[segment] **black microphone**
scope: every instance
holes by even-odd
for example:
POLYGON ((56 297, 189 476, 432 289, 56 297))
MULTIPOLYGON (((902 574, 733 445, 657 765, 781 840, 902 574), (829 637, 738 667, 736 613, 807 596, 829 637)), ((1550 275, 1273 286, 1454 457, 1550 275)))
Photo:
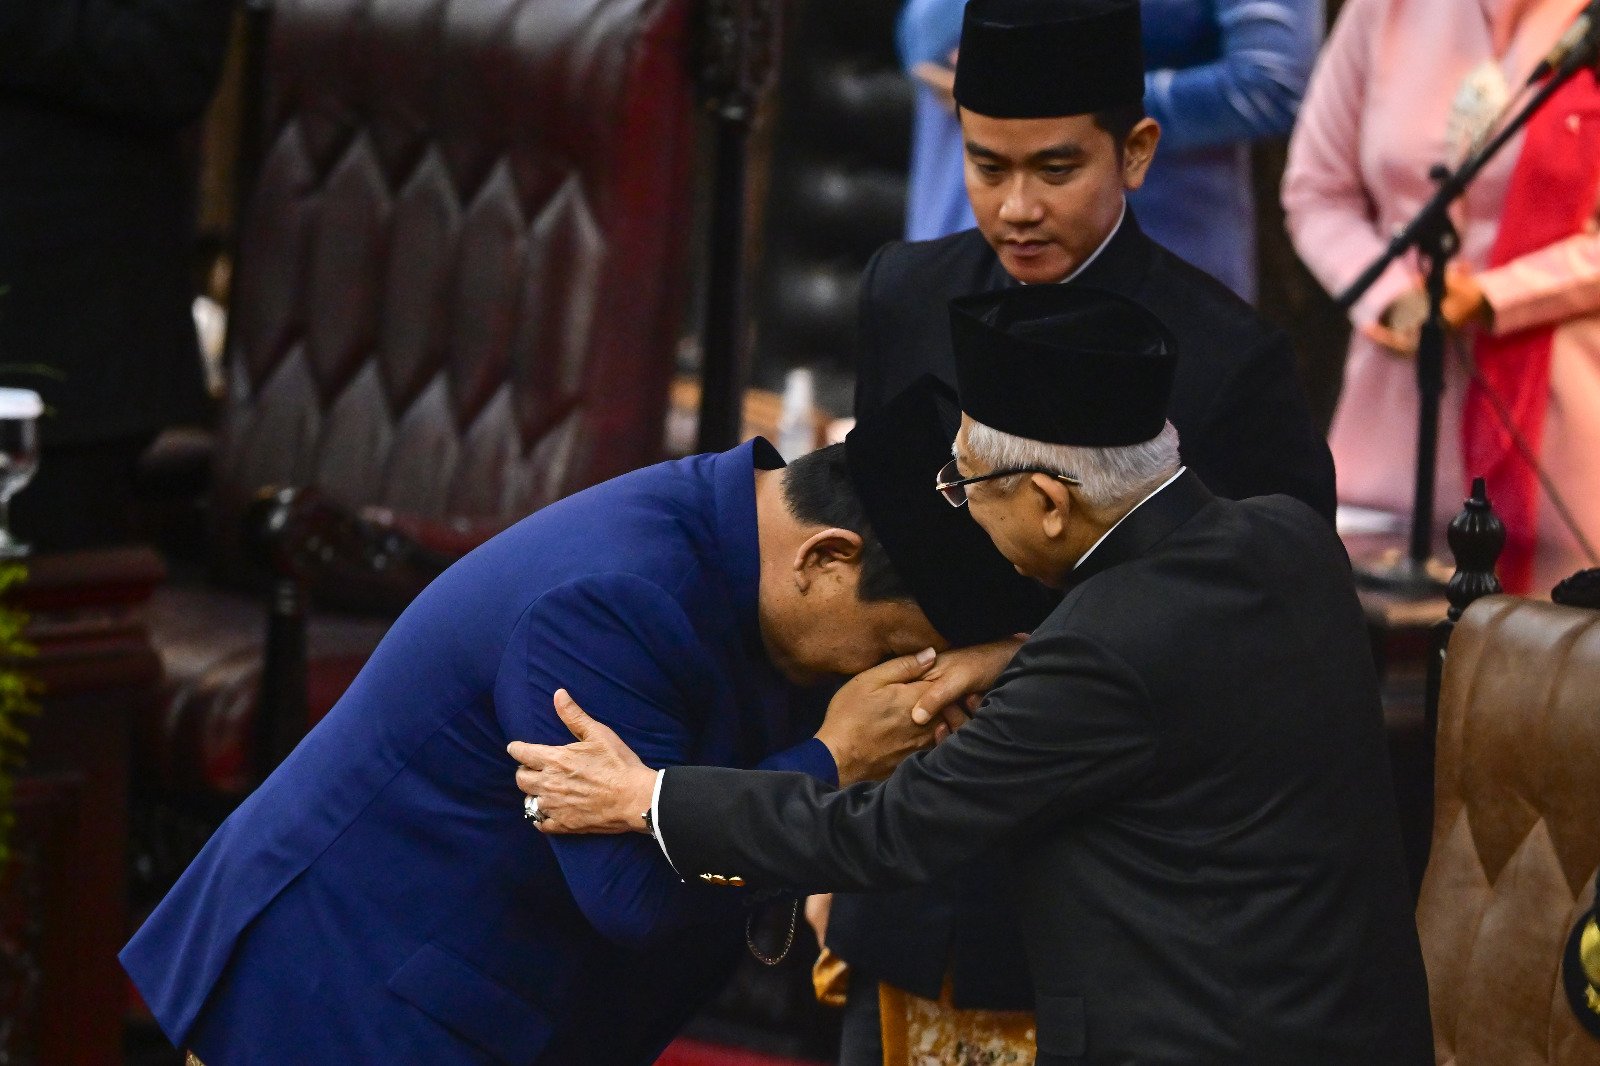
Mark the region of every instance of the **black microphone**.
POLYGON ((1527 84, 1531 85, 1561 68, 1578 52, 1578 65, 1593 59, 1592 55, 1586 59, 1581 53, 1594 50, 1596 29, 1600 27, 1600 0, 1591 0, 1555 44, 1529 77, 1527 84))

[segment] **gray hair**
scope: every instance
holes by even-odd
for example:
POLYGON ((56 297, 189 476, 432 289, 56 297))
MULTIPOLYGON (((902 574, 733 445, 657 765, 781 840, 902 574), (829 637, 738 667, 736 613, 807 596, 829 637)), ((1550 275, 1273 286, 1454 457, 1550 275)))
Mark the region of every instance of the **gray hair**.
MULTIPOLYGON (((1149 441, 1129 446, 1094 448, 1045 443, 1007 434, 971 420, 965 440, 972 457, 995 469, 1011 467, 1036 468, 1079 479, 1078 493, 1090 507, 1109 508, 1120 504, 1137 502, 1173 474, 1180 466, 1178 433, 1169 420, 1159 434, 1149 441)), ((1003 480, 1014 485, 1016 479, 1009 478, 1003 480)))

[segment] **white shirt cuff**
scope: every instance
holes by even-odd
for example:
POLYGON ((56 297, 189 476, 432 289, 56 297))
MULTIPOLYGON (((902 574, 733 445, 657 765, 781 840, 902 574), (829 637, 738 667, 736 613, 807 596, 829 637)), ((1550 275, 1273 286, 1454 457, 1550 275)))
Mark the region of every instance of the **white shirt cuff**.
POLYGON ((662 853, 674 871, 682 878, 682 874, 673 862, 667 849, 662 833, 659 806, 661 793, 665 770, 658 770, 653 790, 650 808, 652 831, 653 836, 662 853))

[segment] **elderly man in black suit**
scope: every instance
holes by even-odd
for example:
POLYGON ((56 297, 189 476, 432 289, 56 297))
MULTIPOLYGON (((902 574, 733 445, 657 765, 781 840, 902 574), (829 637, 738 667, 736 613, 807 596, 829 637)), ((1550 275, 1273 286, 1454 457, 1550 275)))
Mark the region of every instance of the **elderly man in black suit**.
POLYGON ((1179 460, 1177 434, 1164 416, 1174 365, 1171 337, 1138 306, 1106 292, 1048 286, 963 299, 954 310, 956 365, 964 414, 952 466, 938 474, 938 489, 970 512, 1017 568, 1065 595, 1004 671, 973 719, 938 749, 907 759, 886 782, 833 790, 802 777, 694 767, 652 771, 569 703, 562 712, 582 742, 565 748, 514 746, 520 787, 540 794, 546 831, 651 831, 681 874, 719 884, 872 890, 925 882, 1003 842, 989 877, 1011 890, 1026 934, 1028 970, 1036 991, 1038 1062, 1051 1065, 1224 1064, 1231 1066, 1421 1066, 1432 1061, 1426 987, 1402 861, 1376 679, 1347 560, 1331 527, 1302 502, 1280 495, 1235 502, 1214 495, 1179 460))
MULTIPOLYGON (((1158 123, 1146 116, 1138 0, 972 0, 966 8, 954 89, 966 148, 966 184, 979 227, 933 241, 887 244, 871 260, 862 280, 857 414, 871 412, 925 372, 955 382, 945 302, 959 296, 1024 284, 1065 283, 1103 288, 1134 298, 1156 313, 1183 342, 1167 414, 1183 439, 1183 460, 1217 494, 1236 500, 1274 492, 1295 496, 1332 522, 1336 490, 1331 456, 1305 402, 1288 339, 1218 281, 1144 236, 1123 194, 1142 185, 1148 167, 1160 167, 1158 123)), ((938 998, 947 975, 959 1006, 1019 1010, 1031 1004, 1020 961, 1022 949, 1006 900, 989 885, 982 862, 924 888, 869 897, 840 897, 833 905, 826 943, 855 968, 842 1062, 847 1066, 873 1066, 878 1056, 871 1024, 877 1010, 874 976, 925 998, 938 998)))

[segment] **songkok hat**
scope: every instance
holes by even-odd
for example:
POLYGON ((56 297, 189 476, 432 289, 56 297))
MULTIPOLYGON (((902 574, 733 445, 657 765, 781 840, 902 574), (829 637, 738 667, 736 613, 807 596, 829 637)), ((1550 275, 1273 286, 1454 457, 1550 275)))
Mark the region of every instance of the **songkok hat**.
POLYGON ((1057 117, 1092 113, 1114 106, 1142 102, 1145 93, 1139 0, 969 0, 965 9, 954 83, 954 98, 961 107, 982 115, 1000 119, 1057 117))
POLYGON ((940 468, 951 459, 951 445, 959 428, 960 410, 951 388, 932 376, 925 375, 878 410, 860 420, 844 441, 850 475, 874 532, 896 570, 935 629, 954 645, 979 643, 1034 629, 1052 609, 1055 599, 1045 587, 1017 573, 965 508, 953 508, 933 489, 940 468))
POLYGON ((957 382, 962 409, 976 421, 1007 434, 1040 442, 1087 447, 1125 446, 1151 440, 1163 430, 1176 362, 1176 342, 1154 315, 1137 302, 1114 293, 1077 285, 1054 284, 1017 287, 956 299, 950 305, 957 382))

